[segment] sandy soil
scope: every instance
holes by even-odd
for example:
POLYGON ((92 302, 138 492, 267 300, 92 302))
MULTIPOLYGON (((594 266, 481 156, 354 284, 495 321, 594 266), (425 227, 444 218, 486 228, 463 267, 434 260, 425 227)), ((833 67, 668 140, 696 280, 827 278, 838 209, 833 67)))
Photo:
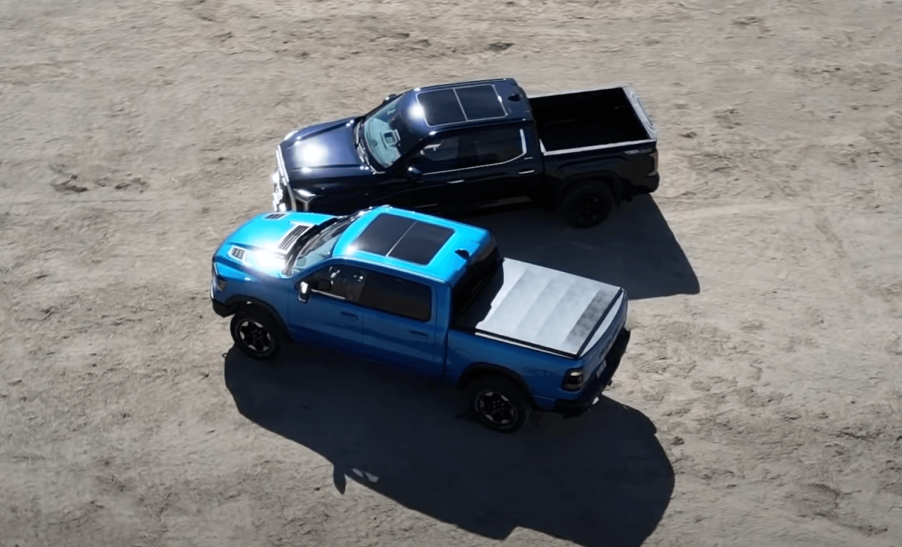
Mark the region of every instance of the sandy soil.
POLYGON ((250 1, 0 0, 0 546, 490 545, 677 546, 899 546, 902 542, 902 204, 899 191, 902 174, 902 6, 899 1, 598 1, 424 2, 250 1), (542 416, 518 437, 497 436, 460 416, 458 395, 330 354, 294 348, 275 370, 253 365, 232 351, 226 322, 213 314, 208 301, 209 256, 235 223, 269 207, 269 176, 278 139, 298 126, 367 110, 386 94, 418 85, 491 76, 516 76, 530 93, 541 93, 627 82, 634 84, 660 129, 662 188, 653 197, 628 203, 602 228, 574 232, 546 211, 516 211, 472 219, 495 231, 506 254, 622 285, 632 294, 633 341, 607 400, 580 421, 542 416))

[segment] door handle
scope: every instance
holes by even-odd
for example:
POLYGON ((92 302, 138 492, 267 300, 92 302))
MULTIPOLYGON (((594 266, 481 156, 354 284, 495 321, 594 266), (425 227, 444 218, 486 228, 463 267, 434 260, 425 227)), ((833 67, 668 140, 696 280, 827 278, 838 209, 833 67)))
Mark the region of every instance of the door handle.
POLYGON ((341 312, 341 314, 342 316, 354 319, 358 319, 358 316, 354 314, 347 312, 341 312))
POLYGON ((461 179, 457 180, 449 181, 448 184, 456 184, 464 182, 464 179, 461 179))
POLYGON ((534 168, 530 170, 519 171, 521 172, 517 173, 521 175, 531 174, 535 172, 534 168))
POLYGON ((411 330, 410 333, 418 337, 424 338, 428 338, 428 334, 424 333, 419 331, 411 330))

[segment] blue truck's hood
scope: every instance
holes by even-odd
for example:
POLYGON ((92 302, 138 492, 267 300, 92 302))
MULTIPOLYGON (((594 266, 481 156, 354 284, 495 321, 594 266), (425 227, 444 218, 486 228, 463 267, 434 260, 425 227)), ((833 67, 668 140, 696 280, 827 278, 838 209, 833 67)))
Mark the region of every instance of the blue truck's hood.
POLYGON ((372 176, 372 172, 358 154, 354 140, 354 122, 355 118, 351 117, 306 127, 290 135, 279 144, 287 175, 293 186, 298 187, 306 186, 304 180, 310 180, 313 184, 319 179, 337 177, 372 176))
POLYGON ((298 212, 286 213, 274 213, 270 212, 258 215, 241 225, 228 236, 216 252, 216 258, 242 267, 271 275, 277 275, 284 265, 284 254, 290 244, 306 230, 323 222, 332 217, 328 215, 298 212))

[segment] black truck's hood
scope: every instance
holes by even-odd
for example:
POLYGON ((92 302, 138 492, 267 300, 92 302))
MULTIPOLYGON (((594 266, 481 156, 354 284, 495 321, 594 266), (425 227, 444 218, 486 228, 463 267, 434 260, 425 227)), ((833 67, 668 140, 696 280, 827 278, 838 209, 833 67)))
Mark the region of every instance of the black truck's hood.
POLYGON ((354 140, 354 117, 306 127, 294 133, 280 143, 280 149, 289 181, 293 187, 304 187, 315 186, 321 181, 338 178, 343 179, 372 176, 373 172, 361 159, 357 151, 354 140))

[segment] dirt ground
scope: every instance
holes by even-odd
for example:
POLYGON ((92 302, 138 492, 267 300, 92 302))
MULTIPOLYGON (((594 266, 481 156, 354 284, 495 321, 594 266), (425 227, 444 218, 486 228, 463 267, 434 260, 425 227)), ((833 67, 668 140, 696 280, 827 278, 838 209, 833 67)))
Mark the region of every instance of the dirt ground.
POLYGON ((894 1, 516 1, 504 2, 160 0, 0 0, 0 547, 73 546, 487 545, 897 547, 902 544, 902 148, 902 2, 894 1), (604 226, 572 231, 548 211, 512 211, 471 219, 495 232, 505 254, 625 286, 630 291, 633 340, 607 399, 578 421, 542 415, 518 436, 495 435, 461 416, 459 395, 331 354, 294 347, 275 369, 256 366, 233 351, 226 321, 213 314, 208 299, 210 256, 237 222, 270 207, 269 180, 278 139, 299 126, 366 111, 389 93, 424 84, 511 75, 533 94, 633 83, 660 130, 660 191, 624 205, 604 226))

